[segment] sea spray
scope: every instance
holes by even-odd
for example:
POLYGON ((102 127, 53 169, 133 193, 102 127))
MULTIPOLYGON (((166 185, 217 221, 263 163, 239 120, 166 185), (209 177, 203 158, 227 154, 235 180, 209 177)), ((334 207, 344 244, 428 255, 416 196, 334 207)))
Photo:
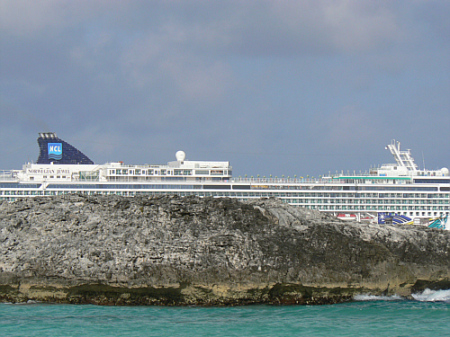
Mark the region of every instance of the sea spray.
POLYGON ((393 301, 400 300, 404 299, 402 297, 398 295, 386 296, 379 296, 367 294, 362 294, 354 296, 354 300, 357 301, 393 301))
POLYGON ((423 302, 443 302, 450 303, 450 289, 446 290, 435 290, 425 289, 422 293, 414 294, 412 294, 412 296, 415 300, 423 302))
MULTIPOLYGON (((423 292, 414 294, 411 295, 414 300, 422 302, 443 302, 450 303, 450 289, 446 290, 437 290, 425 289, 423 292)), ((380 296, 368 294, 361 294, 360 295, 356 295, 353 299, 360 302, 371 301, 396 301, 405 300, 407 299, 398 295, 386 296, 380 296)))

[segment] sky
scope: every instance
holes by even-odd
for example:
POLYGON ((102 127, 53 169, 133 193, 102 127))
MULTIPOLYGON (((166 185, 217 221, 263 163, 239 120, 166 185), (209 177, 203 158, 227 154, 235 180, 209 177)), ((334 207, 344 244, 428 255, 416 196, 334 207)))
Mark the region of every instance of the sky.
POLYGON ((184 150, 188 160, 231 161, 234 176, 316 176, 338 172, 358 172, 394 160, 385 147, 395 139, 400 141, 403 149, 410 149, 420 168, 437 169, 450 166, 450 0, 402 0, 390 1, 368 0, 224 1, 64 0, 0 0, 0 166, 0 170, 19 169, 26 163, 38 159, 37 132, 55 132, 59 137, 75 146, 96 163, 123 161, 128 164, 164 164, 175 159, 176 150, 184 150))

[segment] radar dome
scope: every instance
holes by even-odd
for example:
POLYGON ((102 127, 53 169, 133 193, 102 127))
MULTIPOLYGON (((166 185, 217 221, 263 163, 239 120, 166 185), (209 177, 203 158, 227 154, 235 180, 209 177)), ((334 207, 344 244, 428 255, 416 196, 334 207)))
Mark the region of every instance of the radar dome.
POLYGON ((445 176, 449 176, 449 169, 444 167, 444 168, 441 169, 442 174, 445 176))
POLYGON ((184 161, 186 156, 184 151, 177 151, 176 154, 176 160, 178 161, 182 161, 180 162, 184 161))

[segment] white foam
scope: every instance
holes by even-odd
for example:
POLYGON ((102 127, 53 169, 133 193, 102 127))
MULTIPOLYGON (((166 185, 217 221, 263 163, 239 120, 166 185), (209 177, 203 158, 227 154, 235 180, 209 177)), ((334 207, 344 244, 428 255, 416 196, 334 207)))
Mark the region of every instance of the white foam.
POLYGON ((440 290, 434 291, 436 290, 425 289, 422 293, 416 294, 412 294, 412 296, 415 300, 423 302, 450 302, 450 289, 446 290, 440 290))
POLYGON ((357 301, 389 301, 402 300, 403 298, 398 295, 386 296, 379 296, 367 294, 360 294, 362 295, 358 295, 354 296, 354 300, 357 301))

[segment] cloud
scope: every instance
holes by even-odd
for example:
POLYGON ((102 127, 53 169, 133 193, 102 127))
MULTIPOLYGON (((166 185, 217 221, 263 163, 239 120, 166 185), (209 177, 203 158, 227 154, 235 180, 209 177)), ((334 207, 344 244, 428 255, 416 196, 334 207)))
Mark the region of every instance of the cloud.
POLYGON ((388 48, 402 37, 402 31, 399 24, 395 7, 388 4, 371 1, 362 2, 355 0, 338 1, 324 0, 308 0, 304 1, 260 1, 256 7, 252 1, 250 5, 238 7, 242 11, 231 18, 234 25, 228 32, 236 39, 231 43, 238 52, 247 53, 251 52, 261 54, 287 56, 365 52, 388 48))
POLYGON ((225 98, 228 89, 231 87, 233 74, 230 67, 226 64, 222 62, 213 62, 209 65, 194 59, 176 58, 165 61, 161 66, 165 74, 170 75, 178 89, 186 99, 196 101, 208 101, 211 103, 217 103, 225 98))
POLYGON ((120 15, 122 9, 126 7, 122 1, 118 0, 79 0, 75 1, 57 0, 2 0, 0 3, 0 31, 6 34, 21 38, 30 38, 46 33, 52 36, 57 35, 63 30, 73 27, 80 24, 87 24, 90 20, 104 17, 111 13, 115 13, 111 18, 113 20, 115 15, 120 15))
POLYGON ((355 105, 348 105, 326 117, 326 120, 320 123, 322 129, 323 139, 328 146, 339 147, 357 142, 362 139, 370 139, 378 134, 378 130, 377 121, 367 112, 355 105))
POLYGON ((109 31, 113 33, 128 32, 137 32, 152 33, 153 37, 148 42, 164 41, 177 46, 176 51, 180 48, 202 50, 207 53, 229 52, 244 53, 253 52, 282 55, 328 51, 363 51, 383 48, 397 41, 402 36, 396 6, 386 2, 348 0, 342 1, 320 0, 288 1, 231 1, 215 2, 201 1, 192 3, 155 1, 148 3, 140 1, 97 0, 63 1, 56 0, 24 1, 5 0, 1 2, 0 26, 3 31, 16 36, 34 36, 45 31, 56 35, 61 31, 82 25, 89 29, 109 31))
POLYGON ((396 14, 392 9, 384 6, 378 2, 344 1, 340 2, 328 2, 328 6, 324 6, 324 23, 327 27, 329 32, 332 37, 332 41, 336 48, 341 51, 358 52, 360 51, 365 52, 374 50, 385 49, 400 40, 402 34, 396 14))
MULTIPOLYGON (((275 174, 277 167, 299 166, 320 171, 319 163, 312 160, 293 163, 291 154, 315 153, 315 161, 330 153, 328 149, 368 147, 375 137, 384 148, 385 139, 397 138, 408 144, 416 135, 409 130, 420 130, 425 119, 433 131, 424 142, 444 138, 439 144, 450 144, 446 124, 434 122, 448 120, 448 55, 450 46, 447 33, 449 10, 448 1, 431 0, 365 1, 354 0, 238 1, 184 1, 102 0, 54 1, 1 0, 0 5, 0 86, 4 111, 26 111, 26 116, 36 116, 47 125, 54 131, 64 138, 86 138, 93 143, 91 156, 97 161, 110 160, 113 153, 129 162, 142 162, 141 153, 150 146, 152 157, 148 161, 165 161, 168 154, 182 147, 190 153, 231 153, 237 161, 235 167, 262 167, 275 174), (273 160, 273 153, 288 153, 273 160), (390 118, 395 120, 395 125, 387 123, 390 118)), ((21 137, 27 137, 39 125, 22 114, 12 121, 4 112, 1 125, 14 125, 21 137)), ((351 164, 347 156, 345 165, 351 164)))

